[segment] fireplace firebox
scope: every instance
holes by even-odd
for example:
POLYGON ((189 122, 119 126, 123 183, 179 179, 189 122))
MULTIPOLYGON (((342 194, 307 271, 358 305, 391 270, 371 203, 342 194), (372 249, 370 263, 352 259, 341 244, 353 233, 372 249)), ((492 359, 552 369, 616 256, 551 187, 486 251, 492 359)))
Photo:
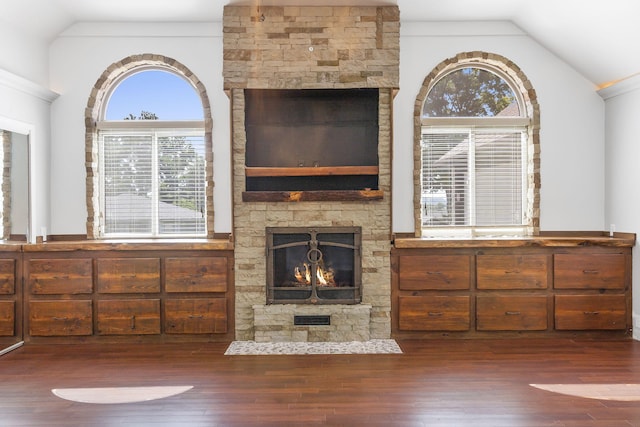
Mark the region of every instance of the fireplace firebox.
POLYGON ((357 304, 361 302, 361 227, 266 227, 267 253, 267 304, 357 304))

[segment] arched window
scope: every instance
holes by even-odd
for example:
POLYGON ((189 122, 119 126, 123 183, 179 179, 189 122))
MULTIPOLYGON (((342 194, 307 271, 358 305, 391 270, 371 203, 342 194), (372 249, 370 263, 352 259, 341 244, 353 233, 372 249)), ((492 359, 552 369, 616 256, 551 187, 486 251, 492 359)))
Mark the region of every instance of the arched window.
POLYGON ((176 68, 141 61, 138 65, 122 71, 103 87, 104 96, 101 103, 95 107, 97 118, 92 136, 92 151, 97 157, 93 171, 92 189, 99 197, 91 197, 90 211, 94 211, 97 227, 88 227, 94 238, 203 237, 209 236, 208 222, 207 189, 211 175, 206 154, 211 148, 210 136, 205 129, 205 113, 201 96, 194 84, 176 68))
POLYGON ((419 211, 420 234, 427 237, 497 235, 526 235, 535 233, 538 221, 535 214, 537 202, 536 162, 537 150, 533 149, 533 118, 535 114, 530 98, 516 72, 507 68, 504 62, 482 58, 470 58, 463 56, 464 60, 455 61, 437 71, 426 85, 426 96, 423 100, 420 116, 419 156, 420 160, 419 211))

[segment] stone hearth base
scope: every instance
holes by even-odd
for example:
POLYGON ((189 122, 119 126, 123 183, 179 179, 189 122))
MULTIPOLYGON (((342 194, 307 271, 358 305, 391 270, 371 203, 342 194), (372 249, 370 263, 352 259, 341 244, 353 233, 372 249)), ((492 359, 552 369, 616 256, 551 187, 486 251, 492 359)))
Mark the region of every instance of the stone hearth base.
POLYGON ((370 319, 371 305, 366 304, 350 305, 299 305, 291 304, 281 305, 253 305, 255 334, 254 342, 329 342, 368 341, 370 337, 370 319), (294 316, 330 316, 330 325, 294 325, 294 316))

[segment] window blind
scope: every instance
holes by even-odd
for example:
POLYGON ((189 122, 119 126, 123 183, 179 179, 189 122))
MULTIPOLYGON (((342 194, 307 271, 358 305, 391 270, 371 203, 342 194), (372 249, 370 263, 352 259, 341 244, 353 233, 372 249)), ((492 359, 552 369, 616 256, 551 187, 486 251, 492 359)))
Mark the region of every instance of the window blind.
POLYGON ((102 197, 102 232, 104 236, 201 236, 206 234, 206 214, 204 137, 202 133, 161 131, 135 132, 104 131, 100 133, 102 197))
POLYGON ((424 129, 422 137, 422 215, 423 227, 501 227, 520 226, 524 225, 523 204, 524 197, 523 180, 525 157, 525 128, 485 128, 471 127, 450 129, 440 128, 424 129))

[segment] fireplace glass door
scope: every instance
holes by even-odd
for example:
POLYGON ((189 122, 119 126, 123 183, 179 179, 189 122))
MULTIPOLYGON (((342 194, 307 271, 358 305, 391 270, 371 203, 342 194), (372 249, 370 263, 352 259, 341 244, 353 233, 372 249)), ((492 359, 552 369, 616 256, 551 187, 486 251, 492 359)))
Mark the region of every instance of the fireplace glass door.
POLYGON ((361 300, 361 229, 357 227, 281 227, 268 227, 267 234, 267 303, 328 304, 358 304, 361 300))

